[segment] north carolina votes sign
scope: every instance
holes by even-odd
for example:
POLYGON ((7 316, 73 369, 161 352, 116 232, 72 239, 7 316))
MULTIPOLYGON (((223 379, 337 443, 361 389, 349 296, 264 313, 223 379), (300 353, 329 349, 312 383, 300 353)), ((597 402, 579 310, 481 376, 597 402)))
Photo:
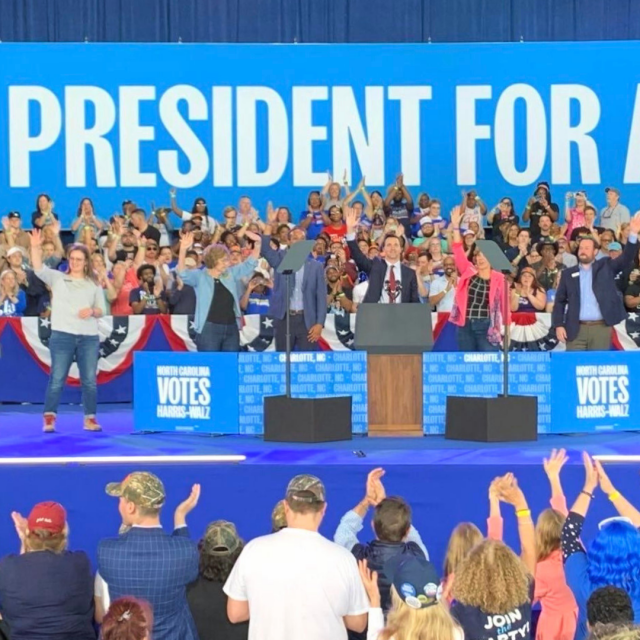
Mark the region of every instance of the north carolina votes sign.
POLYGON ((213 354, 174 352, 136 352, 134 358, 134 428, 138 431, 173 431, 211 433, 237 433, 239 409, 238 398, 238 353, 213 354))
POLYGON ((640 417, 640 354, 616 351, 616 352, 551 353, 551 364, 552 388, 557 395, 553 408, 554 432, 577 432, 632 429, 637 428, 640 417))
POLYGON ((640 57, 638 42, 419 45, 283 45, 1 44, 0 59, 0 145, 0 192, 11 190, 11 207, 30 213, 36 192, 49 191, 66 226, 73 220, 81 196, 92 196, 99 215, 106 219, 126 196, 145 206, 152 200, 167 205, 169 184, 179 188, 183 208, 196 196, 208 197, 210 210, 219 217, 221 208, 246 192, 261 210, 269 199, 302 210, 309 190, 324 185, 328 168, 340 180, 344 171, 353 185, 364 175, 370 189, 390 184, 401 171, 407 186, 426 188, 448 207, 460 201, 460 186, 478 185, 489 206, 509 194, 521 207, 538 179, 548 180, 559 203, 568 187, 586 187, 595 203, 604 203, 603 187, 610 183, 622 188, 627 203, 640 200, 640 93, 633 61, 640 57))
POLYGON ((189 418, 193 420, 209 420, 211 413, 211 396, 210 391, 211 383, 210 379, 211 375, 210 366, 182 366, 158 365, 155 370, 158 396, 158 403, 156 407, 156 418, 189 418))

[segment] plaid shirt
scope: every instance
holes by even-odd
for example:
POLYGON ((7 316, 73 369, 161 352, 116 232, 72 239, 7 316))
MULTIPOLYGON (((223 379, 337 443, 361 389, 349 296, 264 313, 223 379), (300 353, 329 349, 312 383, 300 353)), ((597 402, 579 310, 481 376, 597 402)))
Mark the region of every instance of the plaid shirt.
POLYGON ((108 586, 111 601, 124 596, 134 596, 148 601, 153 607, 154 619, 153 640, 197 640, 197 635, 186 597, 186 586, 198 577, 199 554, 196 543, 190 540, 188 529, 184 527, 175 530, 170 536, 159 527, 150 528, 135 527, 116 538, 101 540, 98 547, 98 571, 108 586))
POLYGON ((467 313, 466 314, 467 319, 487 319, 489 316, 489 287, 490 281, 482 279, 478 276, 473 276, 470 281, 468 293, 467 313))

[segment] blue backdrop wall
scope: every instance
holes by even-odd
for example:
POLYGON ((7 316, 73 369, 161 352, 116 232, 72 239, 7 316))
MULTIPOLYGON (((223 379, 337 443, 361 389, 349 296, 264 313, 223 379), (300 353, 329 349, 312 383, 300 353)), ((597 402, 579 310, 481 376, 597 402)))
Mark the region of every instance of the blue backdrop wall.
POLYGON ((71 223, 81 196, 93 197, 99 215, 105 219, 128 197, 143 205, 169 203, 169 184, 179 188, 181 206, 190 207, 193 198, 204 194, 213 213, 247 193, 263 213, 268 199, 289 206, 296 214, 304 208, 308 191, 325 183, 328 169, 340 180, 345 172, 353 185, 365 174, 369 188, 385 188, 400 171, 416 197, 421 188, 442 199, 445 211, 460 201, 460 190, 475 185, 489 206, 510 194, 520 212, 538 179, 549 180, 556 201, 562 203, 565 191, 584 187, 596 205, 604 205, 604 187, 610 183, 623 189, 623 199, 631 208, 640 198, 640 94, 635 68, 629 62, 640 58, 639 42, 470 45, 190 45, 0 44, 0 193, 10 193, 4 204, 28 214, 39 191, 50 192, 65 225, 71 223))
POLYGON ((391 3, 387 0, 0 0, 0 39, 4 41, 62 41, 151 42, 233 42, 427 42, 430 37, 433 42, 518 41, 522 36, 526 41, 635 39, 640 37, 640 4, 635 0, 407 0, 391 3))

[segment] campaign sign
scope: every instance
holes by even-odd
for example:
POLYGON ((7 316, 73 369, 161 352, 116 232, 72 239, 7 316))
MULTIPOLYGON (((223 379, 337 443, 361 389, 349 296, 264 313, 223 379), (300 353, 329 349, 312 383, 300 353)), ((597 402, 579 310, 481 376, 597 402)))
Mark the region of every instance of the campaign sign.
MULTIPOLYGON (((367 433, 367 376, 366 353, 357 351, 315 352, 293 353, 291 367, 292 376, 291 391, 293 397, 305 398, 352 396, 352 433, 367 433)), ((239 425, 241 434, 262 434, 264 429, 263 402, 265 396, 284 395, 286 391, 285 368, 285 354, 277 352, 238 353, 239 382, 238 393, 240 405, 239 425)))
MULTIPOLYGON (((494 397, 503 393, 503 376, 502 353, 423 353, 423 418, 424 434, 443 434, 445 429, 446 409, 446 400, 448 396, 470 397, 494 397)), ((538 396, 538 433, 551 431, 551 387, 550 354, 538 352, 511 352, 509 362, 509 393, 515 395, 538 396)))
POLYGON ((238 353, 141 352, 134 353, 134 430, 139 431, 172 431, 176 432, 238 434, 238 353))
POLYGON ((638 429, 640 417, 640 353, 617 351, 604 351, 600 352, 579 352, 555 353, 551 355, 551 375, 553 388, 559 391, 558 400, 554 405, 552 416, 553 420, 553 432, 564 433, 604 431, 638 429))
POLYGON ((248 194, 261 214, 268 200, 288 205, 299 220, 310 190, 324 186, 328 169, 339 182, 345 175, 353 188, 364 175, 368 189, 386 189, 400 172, 415 197, 425 187, 442 201, 444 211, 459 203, 461 187, 476 186, 489 207, 508 194, 521 211, 538 180, 549 181, 555 202, 562 204, 563 193, 584 187, 597 205, 604 206, 604 186, 620 186, 628 206, 640 198, 640 93, 633 61, 640 57, 640 41, 624 42, 480 43, 458 44, 275 44, 165 44, 1 43, 0 58, 0 190, 10 207, 28 217, 41 190, 51 194, 64 228, 75 219, 80 198, 91 197, 98 217, 107 219, 126 197, 141 205, 169 205, 169 186, 177 187, 179 206, 189 210, 195 197, 206 197, 210 213, 220 218, 223 207, 248 194))

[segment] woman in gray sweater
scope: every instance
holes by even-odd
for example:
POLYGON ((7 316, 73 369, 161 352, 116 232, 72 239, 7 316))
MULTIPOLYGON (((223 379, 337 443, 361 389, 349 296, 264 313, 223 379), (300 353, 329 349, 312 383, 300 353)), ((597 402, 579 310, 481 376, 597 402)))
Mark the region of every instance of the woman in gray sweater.
POLYGON ((42 263, 42 231, 34 229, 31 234, 31 258, 35 274, 51 289, 51 336, 49 342, 51 357, 51 371, 45 399, 43 430, 48 433, 55 432, 56 415, 61 395, 74 358, 78 366, 82 390, 82 402, 84 410, 84 429, 88 431, 101 431, 96 419, 97 397, 97 386, 96 382, 99 353, 98 319, 104 315, 106 308, 103 290, 95 280, 87 247, 81 244, 72 244, 67 251, 68 269, 66 273, 50 269, 42 263))

